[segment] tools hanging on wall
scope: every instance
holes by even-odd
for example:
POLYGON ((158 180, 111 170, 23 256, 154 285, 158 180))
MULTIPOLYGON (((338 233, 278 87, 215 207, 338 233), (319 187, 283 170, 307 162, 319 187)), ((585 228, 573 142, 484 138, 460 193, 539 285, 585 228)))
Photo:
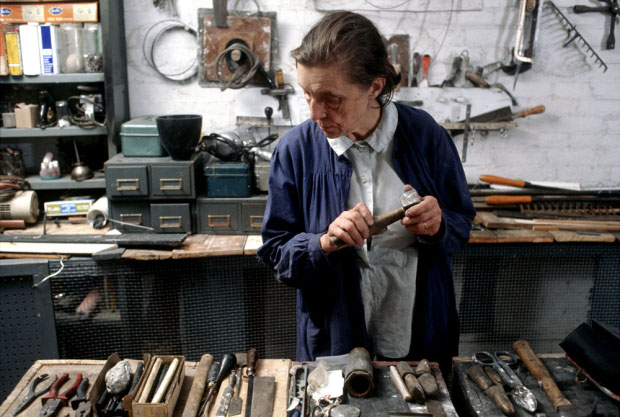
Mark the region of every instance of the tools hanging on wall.
POLYGON ((538 0, 521 0, 520 5, 518 23, 513 54, 514 62, 515 66, 513 90, 515 89, 519 73, 526 70, 530 68, 533 62, 533 58, 534 44, 536 37, 538 26, 538 18, 540 9, 538 0))
POLYGON ((610 26, 609 33, 608 37, 606 41, 606 49, 611 50, 615 49, 615 40, 614 31, 616 22, 616 18, 620 12, 620 7, 617 0, 599 0, 606 4, 605 6, 595 7, 586 6, 582 5, 577 5, 573 6, 573 12, 579 14, 593 12, 597 12, 610 15, 610 26))

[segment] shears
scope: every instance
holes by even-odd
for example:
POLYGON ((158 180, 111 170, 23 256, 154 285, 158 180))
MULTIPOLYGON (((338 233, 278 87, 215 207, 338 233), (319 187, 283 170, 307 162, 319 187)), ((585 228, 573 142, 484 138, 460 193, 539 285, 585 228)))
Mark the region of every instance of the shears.
POLYGON ((21 412, 26 408, 39 396, 43 394, 49 390, 51 386, 55 383, 58 378, 56 375, 54 379, 45 384, 41 390, 35 392, 35 387, 41 382, 47 379, 50 376, 47 374, 41 374, 43 375, 36 376, 30 384, 29 388, 29 392, 16 409, 14 410, 12 415, 15 416, 21 412))
POLYGON ((493 354, 486 352, 480 352, 476 353, 472 356, 472 360, 476 363, 482 366, 491 366, 500 376, 503 382, 511 388, 511 394, 513 399, 516 404, 528 412, 533 413, 537 408, 537 401, 535 396, 530 389, 524 386, 510 366, 517 363, 517 359, 515 355, 507 351, 497 351, 493 354))

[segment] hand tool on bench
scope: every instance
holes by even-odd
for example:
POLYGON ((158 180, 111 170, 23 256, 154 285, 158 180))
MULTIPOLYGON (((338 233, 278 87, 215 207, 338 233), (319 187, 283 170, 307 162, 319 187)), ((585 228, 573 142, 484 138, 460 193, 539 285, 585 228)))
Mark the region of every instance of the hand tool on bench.
POLYGON ((207 377, 213 361, 213 356, 209 354, 206 354, 201 356, 188 397, 185 407, 184 406, 182 417, 196 417, 200 406, 200 401, 204 393, 207 381, 207 377))
MULTIPOLYGON (((405 212, 411 207, 418 204, 422 201, 421 198, 415 189, 405 191, 400 197, 401 207, 378 216, 374 217, 374 222, 372 226, 369 226, 370 236, 367 240, 367 245, 370 249, 372 235, 378 234, 389 225, 405 217, 405 212)), ((344 241, 335 236, 331 236, 330 240, 335 247, 339 248, 345 245, 344 241)))
MULTIPOLYGON (((208 372, 207 379, 207 385, 206 389, 208 393, 214 385, 220 370, 221 366, 221 362, 213 362, 208 372)), ((207 414, 205 411, 207 407, 207 400, 206 398, 202 403, 200 408, 198 412, 198 416, 201 417, 207 414)))
POLYGON ((28 393, 14 411, 12 415, 15 416, 21 412, 25 409, 38 397, 48 391, 53 384, 58 380, 58 377, 56 376, 45 384, 40 390, 35 392, 36 386, 41 382, 49 378, 49 374, 41 374, 43 375, 36 376, 30 384, 28 393))
POLYGON ((245 413, 245 417, 249 417, 252 416, 251 406, 253 399, 254 383, 258 358, 258 354, 255 348, 249 348, 247 355, 247 365, 246 372, 248 380, 248 385, 246 398, 245 413))
POLYGON ((250 417, 270 417, 273 415, 273 411, 275 392, 275 377, 262 377, 254 376, 253 379, 251 411, 250 417))
MULTIPOLYGON (((137 403, 146 403, 153 386, 156 382, 157 376, 162 364, 161 358, 156 358, 154 363, 150 370, 149 369, 149 374, 140 396, 137 403)), ((99 405, 99 402, 96 404, 99 405)))
POLYGON ((584 203, 609 203, 611 204, 620 202, 620 197, 601 197, 582 195, 584 196, 541 196, 519 195, 493 195, 484 197, 485 202, 490 205, 524 204, 540 202, 556 203, 561 202, 584 203))
POLYGON ((480 365, 476 364, 469 367, 466 372, 470 379, 476 383, 476 384, 506 416, 511 416, 515 415, 516 411, 513 405, 507 396, 502 386, 494 384, 488 377, 480 365))
POLYGON ((587 413, 583 413, 563 395, 547 369, 533 351, 527 341, 519 340, 512 345, 514 349, 532 375, 539 383, 549 398, 553 406, 558 413, 560 417, 587 417, 591 415, 596 405, 587 413))
POLYGON ((229 416, 233 416, 241 414, 242 408, 242 398, 240 397, 242 378, 242 370, 243 366, 239 366, 237 373, 236 381, 235 392, 234 396, 232 397, 229 409, 229 416))
POLYGON ((89 384, 89 379, 87 378, 83 378, 82 381, 78 387, 76 396, 77 397, 72 400, 71 401, 71 408, 75 410, 79 407, 80 403, 85 402, 86 402, 86 394, 89 384))
POLYGON ((488 352, 482 352, 476 353, 472 356, 472 360, 483 367, 490 366, 498 373, 504 383, 508 385, 511 389, 510 394, 517 405, 532 414, 537 408, 538 404, 535 396, 530 389, 524 386, 521 381, 510 367, 511 364, 516 364, 517 360, 513 354, 507 351, 496 351, 493 355, 488 352))
POLYGON ((546 190, 550 194, 556 195, 560 194, 573 195, 589 195, 602 197, 609 196, 620 196, 620 189, 605 189, 601 188, 595 189, 583 189, 577 190, 545 185, 539 183, 526 181, 518 179, 513 179, 490 175, 480 175, 479 180, 492 184, 506 185, 521 188, 528 188, 546 190))
POLYGON ((233 369, 236 365, 237 361, 235 355, 230 353, 224 355, 222 359, 221 364, 214 383, 210 385, 205 401, 203 405, 203 413, 200 413, 200 415, 207 415, 210 406, 211 398, 215 399, 220 385, 226 376, 228 376, 233 369))
POLYGON ((161 384, 158 388, 156 393, 153 398, 152 403, 160 403, 164 397, 164 396, 174 377, 174 375, 178 367, 180 362, 178 358, 174 358, 172 362, 166 372, 161 384))
POLYGON ((226 417, 228 413, 232 398, 233 392, 233 388, 235 384, 236 380, 236 372, 231 372, 228 385, 225 389, 220 400, 220 403, 216 413, 216 417, 226 417))
POLYGON ((413 398, 407 387, 404 382, 395 366, 390 366, 389 369, 390 376, 394 384, 404 400, 408 402, 412 400, 413 398))
POLYGON ((69 374, 67 372, 51 386, 49 394, 41 398, 43 406, 40 412, 40 417, 54 417, 62 407, 67 406, 69 398, 75 393, 82 380, 82 374, 78 373, 74 384, 72 385, 60 395, 58 393, 60 386, 69 378, 69 374))
POLYGON ((411 394, 413 398, 417 402, 421 404, 425 403, 425 395, 422 387, 416 377, 414 371, 408 363, 403 361, 399 361, 396 365, 398 372, 403 379, 406 385, 408 390, 411 394))

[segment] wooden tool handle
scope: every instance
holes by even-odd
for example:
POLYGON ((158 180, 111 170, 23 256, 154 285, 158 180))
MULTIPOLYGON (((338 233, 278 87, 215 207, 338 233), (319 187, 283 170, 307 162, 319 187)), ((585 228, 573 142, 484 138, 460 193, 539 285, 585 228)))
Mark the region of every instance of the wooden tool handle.
POLYGON ((196 417, 200 405, 200 401, 203 395, 206 385, 206 381, 209 370, 214 359, 212 355, 208 354, 204 354, 201 358, 189 393, 187 402, 183 411, 182 417, 196 417))
POLYGON ((389 225, 403 218, 405 214, 405 210, 401 206, 401 208, 385 213, 374 218, 374 222, 372 226, 369 227, 370 234, 373 235, 379 233, 383 229, 389 225))
POLYGON ((465 73, 465 77, 469 80, 476 85, 482 87, 486 88, 490 88, 491 87, 488 82, 478 75, 473 72, 469 71, 465 73))
POLYGON ((526 203, 532 203, 532 196, 516 196, 498 195, 493 196, 489 196, 485 197, 486 204, 495 205, 519 204, 526 203))
POLYGON ((398 372, 395 366, 389 366, 389 372, 392 380, 401 395, 405 401, 412 401, 412 396, 408 390, 404 382, 398 372))
POLYGON ((255 348, 251 348, 248 350, 247 357, 247 366, 246 371, 248 376, 256 374, 255 373, 258 360, 258 354, 255 348))
POLYGON ((506 178, 492 175, 480 175, 479 179, 482 181, 493 184, 499 184, 513 186, 522 188, 525 187, 526 183, 525 181, 513 179, 506 178))
POLYGON ((535 354, 527 341, 520 340, 515 342, 513 346, 514 349, 534 378, 539 381, 542 387, 547 394, 552 404, 556 410, 561 406, 571 405, 570 401, 564 396, 557 386, 547 369, 535 354))
POLYGON ((544 113, 545 109, 545 105, 540 105, 531 109, 525 110, 518 113, 517 113, 515 117, 522 118, 529 116, 529 115, 538 114, 544 113))
POLYGON ((149 395, 154 383, 160 368, 162 364, 161 358, 156 358, 154 363, 152 367, 149 372, 150 372, 145 384, 143 388, 140 396, 137 403, 146 403, 148 396, 149 395))
POLYGON ((0 220, 0 228, 14 229, 25 228, 26 228, 24 220, 0 220))
POLYGON ((168 388, 171 383, 177 368, 179 364, 179 358, 174 358, 164 377, 163 381, 159 387, 151 402, 152 403, 157 403, 161 402, 168 388))

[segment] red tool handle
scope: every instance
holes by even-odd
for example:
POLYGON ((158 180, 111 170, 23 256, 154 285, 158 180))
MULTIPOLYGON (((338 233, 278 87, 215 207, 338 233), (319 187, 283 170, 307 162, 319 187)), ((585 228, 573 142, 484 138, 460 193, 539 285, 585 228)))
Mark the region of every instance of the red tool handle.
POLYGON ((480 180, 488 183, 495 184, 510 185, 508 186, 520 187, 522 188, 526 186, 526 182, 521 180, 516 179, 512 179, 491 175, 480 175, 480 180))
POLYGON ((525 110, 520 112, 515 115, 516 118, 524 118, 530 115, 536 114, 540 114, 544 113, 545 109, 545 105, 539 105, 535 107, 527 110, 525 110))
POLYGON ((485 202, 490 205, 495 205, 516 204, 528 204, 532 202, 532 196, 522 196, 500 195, 494 195, 485 197, 485 202))
POLYGON ((57 398, 58 394, 59 388, 69 377, 69 373, 65 373, 61 378, 57 379, 55 383, 50 387, 50 392, 46 395, 41 398, 42 404, 45 404, 48 400, 57 398))
POLYGON ((75 383, 60 395, 56 397, 57 399, 61 401, 62 406, 66 406, 68 403, 68 399, 72 397, 73 395, 77 390, 79 386, 82 381, 82 374, 78 372, 75 383))
POLYGON ((431 62, 431 56, 429 55, 424 55, 422 59, 422 79, 428 79, 428 74, 431 62))

